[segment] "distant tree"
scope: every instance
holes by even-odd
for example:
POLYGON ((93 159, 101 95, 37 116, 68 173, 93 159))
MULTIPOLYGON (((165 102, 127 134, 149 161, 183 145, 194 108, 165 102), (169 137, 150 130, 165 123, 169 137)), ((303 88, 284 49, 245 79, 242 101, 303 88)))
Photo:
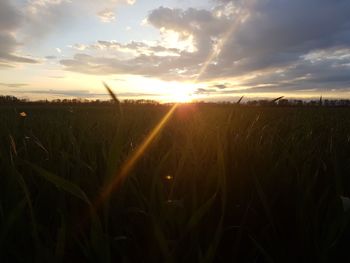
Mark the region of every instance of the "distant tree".
POLYGON ((7 96, 0 96, 0 103, 3 104, 8 104, 17 103, 21 101, 17 98, 18 97, 13 96, 5 95, 7 96))

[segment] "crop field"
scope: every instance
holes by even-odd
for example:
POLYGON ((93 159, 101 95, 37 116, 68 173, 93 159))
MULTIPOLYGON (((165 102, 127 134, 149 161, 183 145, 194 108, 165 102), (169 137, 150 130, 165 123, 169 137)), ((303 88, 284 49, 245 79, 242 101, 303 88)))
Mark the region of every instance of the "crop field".
POLYGON ((350 108, 322 107, 258 107, 241 105, 207 104, 185 104, 174 107, 167 105, 73 105, 27 105, 0 106, 0 262, 340 262, 348 253, 350 236, 350 108))

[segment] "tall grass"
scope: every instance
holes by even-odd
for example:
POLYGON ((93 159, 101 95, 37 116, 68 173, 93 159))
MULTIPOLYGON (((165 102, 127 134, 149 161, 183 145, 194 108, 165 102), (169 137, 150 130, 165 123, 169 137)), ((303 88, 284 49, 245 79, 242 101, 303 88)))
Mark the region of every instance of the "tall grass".
POLYGON ((40 106, 2 107, 0 114, 0 168, 0 262, 9 262, 232 262, 334 262, 347 255, 347 245, 349 241, 349 212, 342 202, 350 193, 349 171, 350 133, 349 109, 244 107, 239 105, 180 105, 167 124, 131 170, 120 188, 115 190, 100 207, 92 209, 102 191, 151 130, 168 111, 169 106, 151 105, 121 105, 123 111, 116 110, 115 106, 40 106), (20 116, 17 112, 26 112, 26 117, 20 116))

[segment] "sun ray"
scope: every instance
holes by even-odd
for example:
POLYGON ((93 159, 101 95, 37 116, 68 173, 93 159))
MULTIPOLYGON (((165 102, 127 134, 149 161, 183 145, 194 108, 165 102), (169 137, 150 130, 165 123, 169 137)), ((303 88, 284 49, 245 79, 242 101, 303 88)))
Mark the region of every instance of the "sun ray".
MULTIPOLYGON (((100 196, 95 204, 95 209, 106 200, 111 194, 114 191, 122 184, 131 170, 140 158, 158 135, 162 129, 169 120, 178 106, 179 104, 176 102, 161 120, 151 131, 140 145, 125 162, 122 166, 119 172, 114 176, 112 181, 107 185, 104 188, 100 196)), ((235 21, 232 25, 224 35, 216 47, 212 51, 201 67, 193 84, 197 83, 200 78, 205 72, 210 64, 221 52, 224 47, 231 36, 237 29, 241 22, 249 16, 247 5, 246 7, 238 10, 238 14, 235 21)))
POLYGON ((241 7, 237 12, 237 16, 234 22, 225 33, 218 43, 218 45, 214 48, 205 61, 199 71, 195 79, 194 83, 197 83, 202 75, 205 73, 210 64, 215 58, 219 56, 223 48, 226 44, 227 42, 234 33, 238 28, 241 22, 248 18, 249 14, 248 10, 252 3, 253 2, 248 0, 248 1, 245 6, 241 7))
POLYGON ((179 104, 174 104, 166 114, 154 128, 150 132, 139 146, 131 155, 123 165, 118 173, 114 176, 113 180, 106 185, 97 201, 95 206, 99 207, 98 206, 107 199, 110 195, 116 188, 123 183, 130 171, 145 152, 157 136, 173 114, 178 105, 179 104))

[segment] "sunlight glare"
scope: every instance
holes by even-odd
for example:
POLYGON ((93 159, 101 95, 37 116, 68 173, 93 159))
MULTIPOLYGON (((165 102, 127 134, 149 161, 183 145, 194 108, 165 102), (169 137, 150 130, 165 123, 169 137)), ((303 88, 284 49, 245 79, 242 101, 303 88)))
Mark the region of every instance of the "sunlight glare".
POLYGON ((162 89, 166 92, 165 93, 162 99, 164 103, 165 102, 184 103, 186 103, 191 102, 196 99, 196 95, 195 92, 198 87, 198 85, 192 83, 174 82, 170 82, 164 87, 163 85, 162 89))
POLYGON ((169 91, 168 98, 169 96, 169 101, 173 102, 182 103, 191 102, 192 100, 192 90, 188 89, 188 87, 180 85, 177 85, 172 88, 169 91))

